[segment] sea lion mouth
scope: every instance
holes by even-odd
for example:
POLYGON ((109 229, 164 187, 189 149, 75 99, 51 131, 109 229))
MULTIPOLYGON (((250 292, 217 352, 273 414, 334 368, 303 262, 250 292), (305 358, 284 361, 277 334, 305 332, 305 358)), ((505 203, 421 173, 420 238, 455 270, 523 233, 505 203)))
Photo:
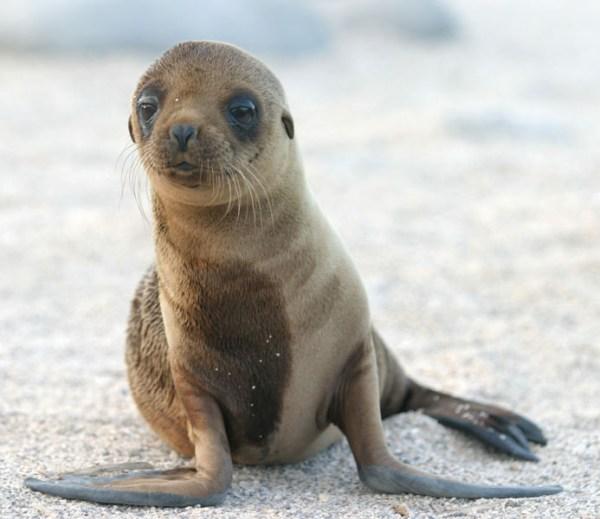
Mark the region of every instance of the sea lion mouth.
POLYGON ((173 165, 172 168, 178 171, 185 172, 189 172, 198 169, 198 166, 194 164, 190 163, 186 161, 183 161, 173 165))
POLYGON ((171 182, 175 183, 188 188, 196 188, 207 183, 208 180, 199 167, 191 163, 184 161, 168 166, 166 175, 171 182))

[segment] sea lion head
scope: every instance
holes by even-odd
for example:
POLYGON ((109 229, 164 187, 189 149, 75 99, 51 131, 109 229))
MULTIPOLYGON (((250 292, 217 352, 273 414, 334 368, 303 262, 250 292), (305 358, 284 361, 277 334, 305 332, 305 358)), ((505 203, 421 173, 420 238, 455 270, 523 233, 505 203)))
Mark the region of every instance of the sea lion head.
POLYGON ((290 171, 288 166, 293 149, 294 128, 282 86, 272 72, 259 60, 232 45, 205 41, 192 41, 179 44, 164 53, 141 77, 133 97, 129 128, 130 134, 137 147, 153 188, 159 196, 194 206, 219 205, 243 197, 264 196, 282 182, 290 171))

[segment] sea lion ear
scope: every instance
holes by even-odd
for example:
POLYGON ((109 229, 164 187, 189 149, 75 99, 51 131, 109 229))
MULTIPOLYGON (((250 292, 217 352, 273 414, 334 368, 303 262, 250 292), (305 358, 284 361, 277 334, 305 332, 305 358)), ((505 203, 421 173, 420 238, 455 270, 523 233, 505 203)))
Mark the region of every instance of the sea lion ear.
POLYGON ((294 123, 292 118, 290 114, 286 111, 285 111, 282 116, 282 121, 285 128, 285 130, 289 138, 292 139, 294 138, 294 123))
POLYGON ((132 119, 130 115, 128 122, 128 128, 130 137, 133 143, 135 143, 135 137, 133 132, 132 119))

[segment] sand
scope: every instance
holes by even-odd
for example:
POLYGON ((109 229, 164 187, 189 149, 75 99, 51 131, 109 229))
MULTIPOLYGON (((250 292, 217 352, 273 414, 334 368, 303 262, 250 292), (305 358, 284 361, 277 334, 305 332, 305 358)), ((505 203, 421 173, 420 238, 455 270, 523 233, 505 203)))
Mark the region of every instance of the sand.
POLYGON ((547 1, 542 12, 515 0, 499 3, 461 1, 451 2, 463 23, 461 38, 440 46, 397 39, 389 34, 342 38, 321 54, 291 61, 268 60, 286 85, 309 181, 321 206, 343 238, 367 286, 374 319, 397 356, 418 380, 461 395, 501 403, 533 418, 544 427, 550 441, 546 448, 536 448, 540 463, 514 462, 416 413, 389 418, 384 426, 391 450, 404 461, 464 480, 503 483, 561 483, 566 489, 561 495, 532 500, 474 501, 374 494, 360 483, 345 441, 304 463, 280 467, 238 467, 224 506, 212 509, 163 510, 105 506, 62 500, 27 491, 22 478, 103 463, 144 460, 164 468, 183 463, 145 425, 133 405, 125 377, 123 354, 124 330, 130 297, 143 270, 152 260, 151 226, 138 211, 127 182, 121 198, 122 177, 143 178, 126 158, 129 95, 150 57, 109 55, 93 59, 0 53, 0 179, 0 301, 0 516, 8 518, 158 517, 213 518, 410 518, 600 517, 600 83, 598 23, 600 10, 596 3, 547 1))

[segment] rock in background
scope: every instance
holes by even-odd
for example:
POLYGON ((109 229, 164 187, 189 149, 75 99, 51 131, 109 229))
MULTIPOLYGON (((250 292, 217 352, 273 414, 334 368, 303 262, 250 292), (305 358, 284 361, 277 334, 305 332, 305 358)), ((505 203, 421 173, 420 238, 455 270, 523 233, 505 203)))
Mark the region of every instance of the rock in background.
POLYGON ((294 56, 309 54, 327 49, 337 33, 350 33, 355 37, 376 32, 427 40, 446 40, 457 33, 457 23, 450 11, 438 0, 368 0, 291 2, 279 0, 178 0, 167 3, 157 0, 130 0, 124 3, 117 0, 4 0, 0 6, 0 48, 31 51, 78 51, 105 52, 125 50, 157 53, 180 41, 194 39, 203 39, 229 41, 255 53, 294 56))
POLYGON ((460 26, 457 15, 443 2, 438 0, 356 0, 349 2, 342 0, 331 0, 319 4, 333 26, 340 31, 358 36, 367 36, 375 34, 427 42, 442 42, 454 39, 460 32, 460 26))
POLYGON ((131 0, 124 2, 117 0, 27 0, 22 2, 9 0, 0 6, 0 46, 18 49, 64 51, 82 50, 93 51, 135 50, 159 52, 180 41, 194 39, 222 40, 236 44, 253 52, 293 54, 311 52, 326 46, 329 38, 327 25, 315 11, 301 3, 272 0, 202 0, 179 0, 169 3, 158 0, 131 0))

